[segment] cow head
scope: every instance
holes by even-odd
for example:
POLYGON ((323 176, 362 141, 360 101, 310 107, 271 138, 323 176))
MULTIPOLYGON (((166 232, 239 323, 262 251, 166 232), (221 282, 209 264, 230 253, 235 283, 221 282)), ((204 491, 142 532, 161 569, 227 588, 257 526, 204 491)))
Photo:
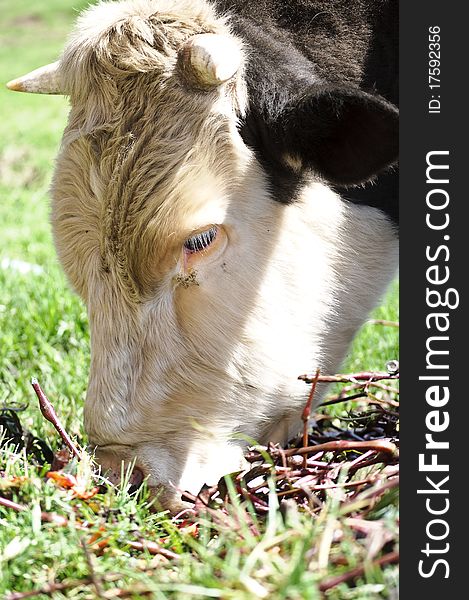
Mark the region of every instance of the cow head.
POLYGON ((69 279, 88 307, 91 336, 91 370, 85 408, 85 427, 97 458, 112 478, 120 474, 121 461, 136 461, 135 481, 143 473, 166 507, 178 508, 181 488, 197 492, 201 485, 243 466, 242 438, 285 440, 297 424, 306 392, 296 375, 319 366, 325 370, 337 368, 352 336, 393 272, 388 256, 395 252, 395 236, 385 217, 378 210, 352 211, 325 182, 362 182, 396 159, 396 111, 383 101, 356 90, 315 85, 313 81, 282 104, 275 117, 252 112, 244 66, 250 54, 230 31, 229 22, 202 0, 133 0, 97 5, 82 15, 60 61, 9 84, 15 90, 68 94, 72 107, 52 181, 52 225, 59 258, 69 279), (268 161, 303 183, 293 204, 278 203, 264 167, 268 161))

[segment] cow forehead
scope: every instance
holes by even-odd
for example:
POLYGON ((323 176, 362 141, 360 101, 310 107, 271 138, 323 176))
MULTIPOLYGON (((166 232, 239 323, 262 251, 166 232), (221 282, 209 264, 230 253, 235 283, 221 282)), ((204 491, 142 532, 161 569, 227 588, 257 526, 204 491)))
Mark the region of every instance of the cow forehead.
POLYGON ((72 106, 52 187, 54 232, 58 249, 66 271, 85 285, 87 267, 108 268, 112 262, 125 274, 123 281, 132 284, 132 265, 139 265, 141 252, 146 260, 160 259, 165 249, 193 228, 218 220, 237 172, 248 154, 236 129, 237 116, 246 102, 242 69, 232 82, 210 91, 191 90, 180 81, 176 68, 178 48, 192 35, 209 32, 231 35, 225 20, 216 16, 211 6, 203 1, 132 0, 127 2, 101 4, 88 10, 80 19, 61 60, 61 68, 72 106))

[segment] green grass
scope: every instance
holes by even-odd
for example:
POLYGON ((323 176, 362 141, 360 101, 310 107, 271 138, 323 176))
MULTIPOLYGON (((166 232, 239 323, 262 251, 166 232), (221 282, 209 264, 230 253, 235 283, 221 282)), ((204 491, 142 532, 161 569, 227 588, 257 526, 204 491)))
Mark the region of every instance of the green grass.
MULTIPOLYGON (((10 447, 0 451, 0 494, 28 507, 22 512, 0 507, 0 596, 39 588, 49 582, 76 582, 69 589, 38 597, 69 598, 96 598, 103 591, 85 582, 91 571, 102 577, 105 597, 112 597, 112 589, 127 590, 127 597, 176 598, 233 598, 237 600, 257 598, 320 599, 319 582, 362 564, 368 551, 365 542, 355 535, 345 520, 340 499, 333 493, 327 494, 321 511, 316 517, 290 506, 284 518, 272 495, 269 516, 258 523, 259 534, 242 524, 240 503, 233 502, 226 524, 201 519, 197 538, 190 528, 173 523, 165 514, 150 512, 144 488, 135 496, 110 487, 90 500, 73 499, 70 493, 45 478, 46 469, 34 465, 30 458, 10 447), (130 549, 127 542, 141 538, 158 541, 181 556, 177 562, 130 549), (63 527, 41 521, 40 510, 65 516, 69 523, 63 527), (107 539, 104 549, 98 549, 98 540, 89 545, 91 558, 83 551, 82 539, 90 541, 95 532, 107 539)), ((48 190, 53 164, 67 115, 67 101, 63 98, 13 94, 0 85, 0 221, 0 291, 0 406, 29 405, 20 415, 23 426, 58 450, 61 444, 53 428, 39 413, 29 382, 36 375, 52 400, 70 435, 83 440, 82 411, 89 361, 89 340, 86 311, 79 299, 71 293, 55 257, 48 220, 49 207, 48 190), (10 266, 12 261, 22 261, 39 266, 40 272, 22 274, 10 266)), ((0 82, 4 82, 56 58, 77 11, 89 3, 81 0, 0 1, 0 82)), ((343 371, 383 370, 387 361, 398 356, 398 329, 368 324, 356 339, 343 371)), ((396 566, 379 568, 370 560, 364 574, 351 586, 342 583, 328 591, 328 599, 396 598, 396 566)), ((391 537, 396 535, 396 491, 388 493, 369 511, 368 520, 378 520, 391 537)), ((373 317, 397 321, 398 287, 396 282, 373 317)), ((336 414, 345 407, 335 407, 336 414)))

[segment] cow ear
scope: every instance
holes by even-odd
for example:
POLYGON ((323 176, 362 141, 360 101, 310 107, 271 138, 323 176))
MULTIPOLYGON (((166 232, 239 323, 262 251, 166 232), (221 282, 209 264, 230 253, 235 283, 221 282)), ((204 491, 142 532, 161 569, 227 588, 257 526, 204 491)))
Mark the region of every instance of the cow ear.
POLYGON ((263 106, 252 103, 241 130, 245 142, 256 150, 261 161, 267 169, 274 169, 276 175, 283 171, 287 174, 293 172, 299 174, 307 170, 312 170, 331 184, 341 186, 356 185, 368 181, 381 171, 396 162, 398 157, 398 109, 379 96, 375 96, 350 87, 314 86, 287 101, 281 108, 272 109, 272 103, 266 102, 263 106))
POLYGON ((292 103, 286 106, 280 117, 281 122, 277 122, 280 143, 286 155, 294 158, 304 167, 312 169, 331 183, 339 185, 352 185, 365 182, 382 170, 396 162, 398 157, 398 109, 381 97, 372 95, 353 88, 331 88, 321 87, 299 97, 292 103))

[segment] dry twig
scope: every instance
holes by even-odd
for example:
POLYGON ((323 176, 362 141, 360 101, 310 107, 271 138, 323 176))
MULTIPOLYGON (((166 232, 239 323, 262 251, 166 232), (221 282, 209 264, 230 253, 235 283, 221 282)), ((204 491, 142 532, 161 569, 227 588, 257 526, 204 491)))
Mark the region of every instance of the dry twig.
MULTIPOLYGON (((319 367, 316 372, 314 380, 312 381, 312 385, 310 393, 307 401, 302 413, 303 429, 303 446, 308 446, 308 426, 311 414, 311 408, 318 380, 320 373, 319 367)), ((306 463, 307 459, 305 454, 303 465, 305 469, 307 465, 306 463)))
MULTIPOLYGON (((355 441, 336 440, 313 446, 298 448, 290 448, 282 451, 286 457, 309 454, 319 452, 339 451, 362 450, 367 450, 371 449, 380 452, 389 454, 395 458, 398 454, 398 450, 395 444, 388 440, 355 441)), ((250 462, 256 462, 263 459, 261 453, 257 451, 253 451, 246 455, 246 459, 250 462)), ((270 453, 274 456, 279 453, 277 449, 273 449, 270 453)))
MULTIPOLYGON (((370 382, 385 380, 399 379, 399 373, 393 374, 381 372, 360 372, 353 374, 349 374, 323 375, 318 377, 317 381, 321 383, 347 383, 370 382)), ((305 374, 299 376, 298 379, 304 381, 308 384, 312 383, 315 379, 315 376, 305 374)))
POLYGON ((140 541, 127 541, 126 544, 131 548, 136 550, 145 551, 153 555, 159 555, 163 556, 168 559, 176 561, 180 559, 179 555, 173 552, 162 547, 154 541, 144 540, 140 541))
POLYGON ((93 562, 93 558, 90 553, 85 540, 83 538, 81 541, 81 545, 83 549, 88 567, 90 574, 90 578, 92 583, 94 587, 98 598, 106 598, 104 590, 102 583, 101 577, 97 575, 94 566, 93 562))
MULTIPOLYGON (((64 517, 55 513, 41 512, 41 521, 52 523, 59 526, 65 526, 69 524, 68 520, 64 517)), ((29 511, 30 509, 26 506, 17 503, 0 496, 0 505, 9 508, 18 512, 29 511)))
MULTIPOLYGON (((361 576, 365 573, 366 565, 363 565, 343 574, 329 579, 320 584, 319 588, 322 593, 340 584, 351 580, 361 576)), ((372 562, 370 566, 383 566, 387 564, 397 563, 399 560, 399 552, 392 552, 372 562)))
POLYGON ((53 406, 43 391, 36 378, 32 378, 31 384, 38 398, 41 412, 46 419, 53 424, 62 439, 74 456, 81 460, 81 454, 73 442, 59 419, 53 406))
POLYGON ((369 324, 379 325, 395 327, 400 327, 400 323, 399 322, 381 319, 371 319, 366 322, 369 324))

